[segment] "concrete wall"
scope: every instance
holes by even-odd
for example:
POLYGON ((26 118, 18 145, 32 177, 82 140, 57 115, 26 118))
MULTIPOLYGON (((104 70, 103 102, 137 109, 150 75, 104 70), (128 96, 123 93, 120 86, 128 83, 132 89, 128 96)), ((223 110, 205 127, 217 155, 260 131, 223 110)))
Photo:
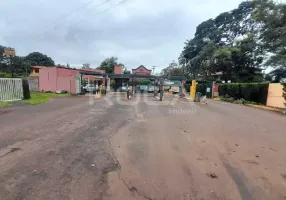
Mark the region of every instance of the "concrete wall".
POLYGON ((57 77, 57 89, 55 90, 64 90, 70 92, 68 93, 76 94, 76 80, 74 76, 71 76, 67 77, 57 77))
POLYGON ((79 74, 79 71, 74 69, 58 68, 57 69, 57 76, 60 77, 66 77, 75 76, 79 74))
POLYGON ((268 106, 280 108, 286 108, 285 103, 286 103, 284 98, 282 97, 283 91, 283 85, 279 83, 271 83, 273 84, 269 84, 268 92, 267 103, 266 105, 268 106))
POLYGON ((39 91, 44 91, 42 92, 50 91, 55 92, 59 90, 66 90, 67 92, 75 94, 76 92, 76 77, 79 73, 79 71, 77 70, 68 69, 52 67, 48 67, 50 68, 40 69, 39 84, 39 91))
MULTIPOLYGON (((59 90, 65 90, 70 93, 75 94, 77 93, 76 86, 76 77, 80 74, 79 70, 75 69, 60 68, 54 67, 47 67, 49 68, 40 69, 39 84, 39 90, 42 91, 50 91, 55 92, 59 90)), ((96 79, 97 78, 92 75, 83 75, 83 78, 87 78, 91 80, 91 81, 96 80, 96 79)), ((103 70, 94 69, 91 71, 101 72, 105 70, 103 70)), ((103 77, 102 76, 103 85, 105 85, 105 81, 103 77)), ((85 71, 89 71, 91 70, 87 70, 85 71)))
POLYGON ((26 77, 27 81, 28 79, 29 87, 30 91, 39 91, 39 77, 37 76, 29 76, 31 77, 26 77))
POLYGON ((57 80, 57 68, 55 67, 48 67, 50 68, 46 68, 40 69, 39 82, 39 91, 44 91, 42 92, 49 91, 56 91, 57 89, 57 84, 56 86, 57 80))

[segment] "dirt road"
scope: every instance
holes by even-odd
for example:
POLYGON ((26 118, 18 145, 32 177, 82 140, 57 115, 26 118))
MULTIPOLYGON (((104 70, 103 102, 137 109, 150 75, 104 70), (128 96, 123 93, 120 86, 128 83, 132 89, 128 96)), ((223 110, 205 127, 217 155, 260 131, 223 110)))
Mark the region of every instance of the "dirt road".
POLYGON ((150 96, 146 101, 142 100, 117 103, 114 97, 110 97, 111 104, 102 99, 96 100, 92 106, 87 98, 81 97, 60 99, 38 106, 23 106, 0 115, 0 194, 1 200, 22 199, 60 199, 79 200, 102 199, 107 200, 122 199, 126 200, 131 199, 167 200, 180 199, 184 200, 219 199, 247 200, 256 199, 286 199, 286 193, 286 122, 286 118, 274 113, 238 105, 226 104, 219 102, 211 102, 207 105, 195 104, 180 100, 176 103, 167 98, 163 102, 155 102, 150 96))

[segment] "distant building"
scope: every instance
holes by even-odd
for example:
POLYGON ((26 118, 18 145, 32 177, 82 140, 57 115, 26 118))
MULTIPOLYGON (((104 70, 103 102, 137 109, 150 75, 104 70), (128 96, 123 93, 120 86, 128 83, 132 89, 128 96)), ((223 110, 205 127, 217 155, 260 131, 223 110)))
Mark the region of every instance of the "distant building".
POLYGON ((137 68, 135 69, 132 69, 132 74, 137 75, 151 75, 152 74, 152 70, 147 69, 147 68, 142 65, 137 68))
POLYGON ((123 74, 124 73, 123 68, 123 66, 121 65, 115 65, 114 68, 114 74, 123 74))
POLYGON ((33 66, 31 67, 32 69, 32 73, 31 71, 30 76, 37 76, 38 78, 40 71, 40 69, 46 68, 46 66, 33 66))
POLYGON ((74 94, 78 93, 77 88, 77 77, 81 76, 81 71, 92 72, 98 72, 98 75, 82 75, 82 80, 86 81, 91 84, 96 84, 105 86, 104 70, 96 69, 82 69, 58 67, 54 66, 55 67, 50 67, 40 68, 39 73, 39 91, 50 91, 55 92, 59 90, 64 90, 70 93, 74 94))

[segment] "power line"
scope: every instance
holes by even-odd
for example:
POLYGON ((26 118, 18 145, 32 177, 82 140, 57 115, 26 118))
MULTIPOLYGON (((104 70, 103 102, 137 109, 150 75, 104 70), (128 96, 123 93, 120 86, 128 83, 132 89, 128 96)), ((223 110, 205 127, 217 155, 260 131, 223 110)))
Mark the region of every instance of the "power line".
POLYGON ((71 11, 70 12, 59 17, 58 19, 61 19, 62 17, 66 17, 81 9, 82 8, 87 5, 94 1, 95 0, 91 0, 83 4, 79 7, 71 11))
MULTIPOLYGON (((101 12, 97 13, 94 15, 93 16, 93 17, 101 14, 109 10, 122 4, 128 1, 129 0, 124 0, 122 1, 117 4, 106 9, 101 12)), ((84 14, 91 11, 92 10, 103 5, 108 2, 112 0, 107 0, 103 2, 104 3, 99 4, 95 7, 90 9, 83 13, 81 14, 84 14)), ((80 20, 76 22, 70 25, 70 26, 74 26, 81 22, 82 21, 84 20, 80 20)), ((48 33, 44 32, 42 35, 39 36, 41 37, 43 36, 48 33)), ((58 26, 63 24, 65 23, 60 23, 62 24, 58 24, 58 26)), ((56 27, 53 28, 56 29, 56 27)))
MULTIPOLYGON (((111 1, 112 0, 105 0, 105 1, 88 10, 80 14, 82 15, 91 11, 94 9, 95 9, 111 1)), ((83 7, 89 3, 90 3, 95 0, 92 0, 86 3, 80 7, 76 9, 73 11, 71 11, 70 14, 69 12, 67 16, 73 13, 83 7)), ((59 26, 63 24, 64 24, 64 22, 62 23, 53 25, 55 26, 59 26)), ((74 19, 77 17, 72 18, 74 19)))
MULTIPOLYGON (((106 9, 101 12, 97 13, 94 15, 93 16, 93 17, 101 14, 106 12, 107 11, 120 5, 128 1, 129 0, 124 0, 122 1, 117 4, 106 9)), ((76 25, 82 21, 84 20, 78 20, 80 21, 76 22, 75 23, 70 26, 72 26, 76 25)), ((93 9, 86 11, 88 12, 92 10, 93 9)))

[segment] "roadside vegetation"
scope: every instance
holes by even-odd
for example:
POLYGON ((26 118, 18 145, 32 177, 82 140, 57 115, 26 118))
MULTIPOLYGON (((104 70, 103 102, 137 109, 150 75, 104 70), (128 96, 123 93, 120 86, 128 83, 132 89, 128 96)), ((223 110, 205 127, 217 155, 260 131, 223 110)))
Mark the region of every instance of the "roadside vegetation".
POLYGON ((41 92, 31 92, 31 98, 29 99, 22 100, 18 101, 4 102, 0 101, 0 108, 6 108, 11 106, 16 103, 21 102, 27 104, 36 105, 48 102, 51 98, 65 97, 69 97, 72 95, 68 93, 60 94, 59 94, 48 92, 45 93, 41 92))
POLYGON ((7 103, 9 102, 4 102, 0 101, 0 108, 4 108, 9 107, 13 104, 7 103))
POLYGON ((40 92, 31 92, 31 97, 30 99, 22 100, 22 102, 29 104, 35 105, 43 103, 46 103, 49 99, 59 97, 67 97, 71 96, 71 95, 67 93, 63 94, 59 94, 47 92, 46 93, 40 92))
POLYGON ((226 81, 247 83, 256 82, 263 82, 267 81, 276 83, 286 81, 286 53, 285 48, 286 36, 285 32, 286 24, 286 4, 271 0, 254 0, 242 2, 237 8, 227 12, 224 12, 213 18, 206 20, 197 26, 194 37, 190 37, 186 42, 178 59, 178 63, 174 61, 169 64, 161 73, 162 75, 179 76, 183 74, 187 79, 194 80, 217 81, 215 80, 226 81), (262 71, 271 66, 274 69, 266 75, 262 71))

